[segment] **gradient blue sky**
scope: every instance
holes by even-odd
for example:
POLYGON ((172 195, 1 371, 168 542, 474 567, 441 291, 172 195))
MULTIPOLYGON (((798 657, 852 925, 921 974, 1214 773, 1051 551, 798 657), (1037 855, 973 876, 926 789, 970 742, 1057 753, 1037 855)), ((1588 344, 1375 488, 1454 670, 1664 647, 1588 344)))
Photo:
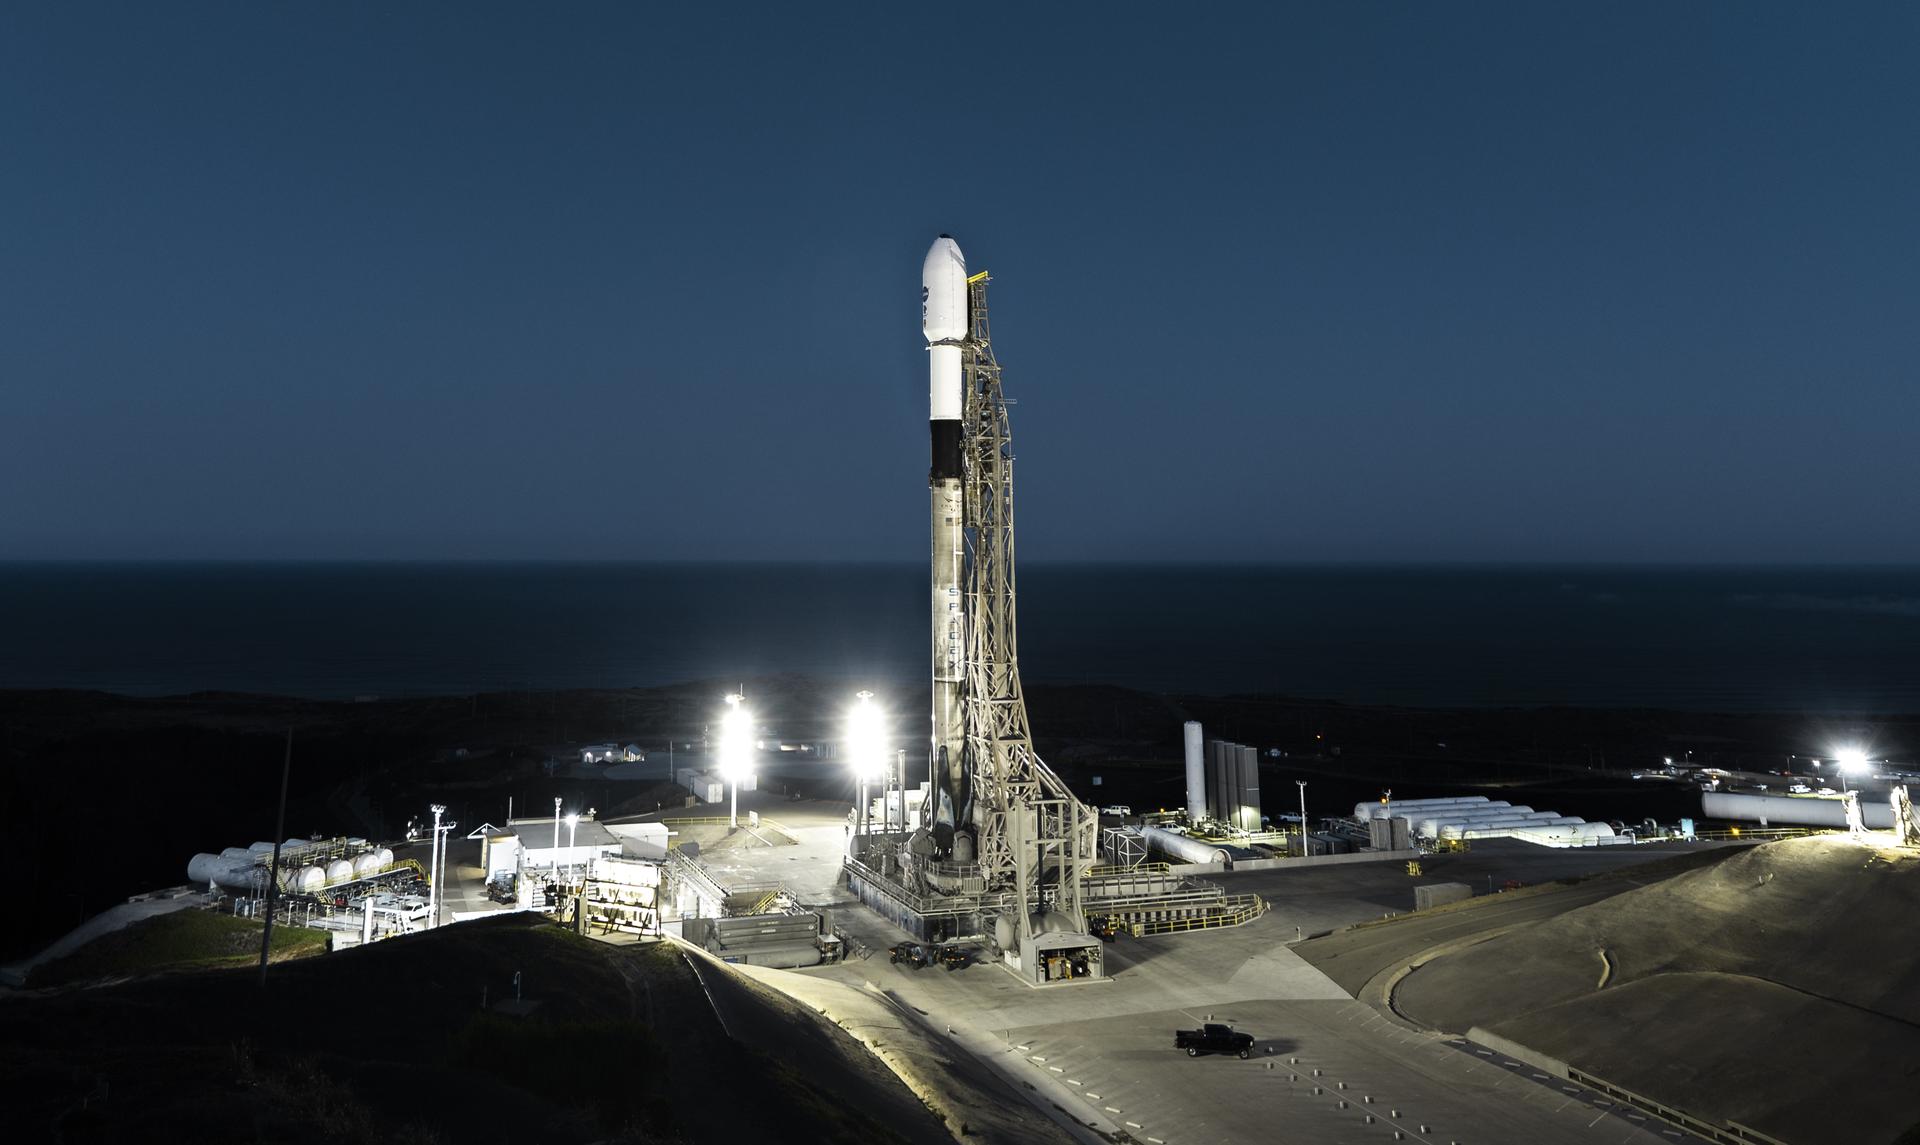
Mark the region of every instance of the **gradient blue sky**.
POLYGON ((925 550, 925 355, 917 327, 919 260, 936 231, 958 235, 974 267, 993 270, 996 342, 1015 398, 1022 556, 1038 559, 1920 561, 1920 222, 1920 7, 1896 4, 1353 4, 1305 6, 657 5, 11 4, 0 10, 0 557, 915 558, 925 550))

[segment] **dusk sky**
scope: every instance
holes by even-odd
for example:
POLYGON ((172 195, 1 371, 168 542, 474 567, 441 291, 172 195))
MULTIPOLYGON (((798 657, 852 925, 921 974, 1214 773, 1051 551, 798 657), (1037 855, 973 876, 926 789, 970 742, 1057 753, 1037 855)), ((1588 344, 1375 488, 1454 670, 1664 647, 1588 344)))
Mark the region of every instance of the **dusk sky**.
POLYGON ((1322 4, 1306 6, 661 5, 8 4, 0 17, 0 558, 359 558, 918 559, 926 549, 926 356, 917 323, 920 259, 942 230, 993 276, 993 328, 1014 408, 1021 556, 1049 560, 1920 561, 1920 8, 1899 4, 1322 4))

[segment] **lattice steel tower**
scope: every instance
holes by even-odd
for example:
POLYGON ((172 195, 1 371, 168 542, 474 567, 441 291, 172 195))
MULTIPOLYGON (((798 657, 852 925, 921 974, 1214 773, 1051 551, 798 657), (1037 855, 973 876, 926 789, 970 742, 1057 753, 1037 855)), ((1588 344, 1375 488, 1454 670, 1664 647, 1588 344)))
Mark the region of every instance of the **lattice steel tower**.
POLYGON ((969 331, 963 350, 964 405, 961 429, 965 552, 962 586, 965 613, 963 717, 965 769, 969 778, 969 820, 977 836, 977 860, 987 887, 1017 889, 1015 901, 1033 907, 1034 915, 1018 919, 1015 939, 1025 948, 1034 932, 1085 932, 1080 882, 1096 860, 1098 818, 1034 752, 1019 672, 1017 650, 1012 443, 1000 369, 991 344, 987 300, 988 276, 983 272, 968 279, 969 331))

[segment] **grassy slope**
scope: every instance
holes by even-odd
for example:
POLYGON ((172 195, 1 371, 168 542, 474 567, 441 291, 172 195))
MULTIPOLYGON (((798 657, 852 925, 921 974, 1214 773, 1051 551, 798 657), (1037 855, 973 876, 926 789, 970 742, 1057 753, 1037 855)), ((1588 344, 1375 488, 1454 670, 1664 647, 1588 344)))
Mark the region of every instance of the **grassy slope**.
MULTIPOLYGON (((263 926, 258 922, 194 908, 136 921, 123 929, 107 933, 63 957, 34 968, 28 985, 38 988, 163 971, 205 969, 257 965, 263 926)), ((279 926, 274 932, 272 960, 276 962, 323 953, 328 945, 326 932, 304 928, 279 926)))
POLYGON ((1865 847, 1836 836, 1773 843, 1435 960, 1406 978, 1395 993, 1396 1008, 1421 1022, 1451 1031, 1484 1026, 1627 1087, 1699 1114, 1740 1121, 1791 1140, 1893 1140, 1920 1118, 1912 1093, 1920 1090, 1920 971, 1911 958, 1920 910, 1920 859, 1865 847))
POLYGON ((516 915, 274 967, 264 995, 248 970, 191 973, 0 1000, 0 1096, 29 1138, 76 1142, 160 1139, 210 1142, 716 1140, 937 1141, 945 1138, 932 1116, 896 1117, 885 1127, 858 1111, 900 1105, 895 1082, 840 1070, 822 1056, 784 1053, 778 1023, 809 1021, 798 1013, 768 1020, 775 1033, 757 1047, 735 1042, 722 1030, 685 959, 669 946, 607 947, 516 915), (508 998, 518 970, 526 998, 543 1003, 535 1019, 511 1019, 480 1010, 481 997, 508 998))

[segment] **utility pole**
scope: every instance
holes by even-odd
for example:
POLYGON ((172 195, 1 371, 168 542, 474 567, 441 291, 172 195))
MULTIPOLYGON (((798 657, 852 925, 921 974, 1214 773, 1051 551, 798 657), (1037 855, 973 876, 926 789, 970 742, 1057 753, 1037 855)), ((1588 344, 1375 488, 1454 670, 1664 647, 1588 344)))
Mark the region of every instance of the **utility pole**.
POLYGON ((1306 781, 1302 780, 1295 780, 1299 789, 1302 848, 1302 858, 1306 857, 1309 852, 1307 819, 1305 793, 1306 781))
POLYGON ((266 913, 260 957, 260 987, 265 988, 277 895, 277 887, 280 852, 285 833, 285 814, 290 772, 292 730, 290 726, 287 734, 273 848, 267 887, 266 913))
POLYGON ((429 928, 437 927, 439 920, 439 907, 441 902, 439 860, 442 837, 441 822, 446 806, 434 803, 430 808, 434 818, 428 868, 428 877, 430 897, 429 928))

